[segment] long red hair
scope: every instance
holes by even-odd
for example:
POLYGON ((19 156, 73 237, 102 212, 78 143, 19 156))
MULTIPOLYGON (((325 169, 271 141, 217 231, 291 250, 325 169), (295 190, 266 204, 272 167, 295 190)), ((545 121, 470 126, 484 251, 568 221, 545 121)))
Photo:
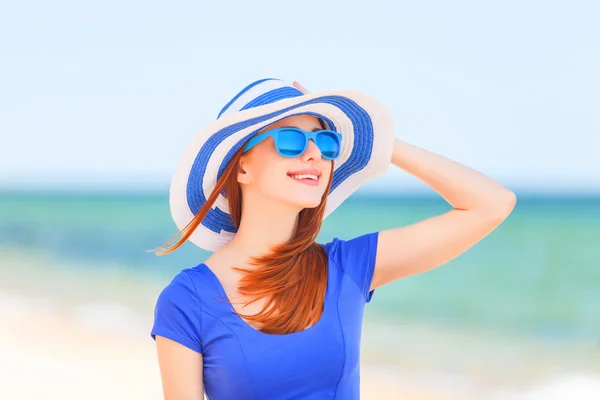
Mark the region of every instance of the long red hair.
MULTIPOLYGON (((296 231, 290 240, 271 249, 269 254, 250 260, 250 264, 260 268, 250 270, 234 267, 237 271, 243 271, 244 275, 240 280, 238 287, 239 294, 250 298, 246 305, 263 298, 267 299, 264 308, 255 315, 246 315, 235 312, 244 319, 258 323, 261 327, 260 331, 271 334, 287 334, 301 331, 313 325, 320 320, 323 311, 327 282, 328 259, 325 251, 315 240, 320 230, 325 211, 327 196, 330 190, 333 173, 333 164, 329 180, 321 202, 317 207, 304 209, 300 213, 296 231)), ((243 147, 232 158, 206 202, 194 217, 178 234, 169 241, 156 252, 158 256, 173 252, 187 240, 205 217, 223 189, 229 204, 229 210, 235 227, 239 227, 242 215, 242 193, 237 177, 239 161, 243 147)))

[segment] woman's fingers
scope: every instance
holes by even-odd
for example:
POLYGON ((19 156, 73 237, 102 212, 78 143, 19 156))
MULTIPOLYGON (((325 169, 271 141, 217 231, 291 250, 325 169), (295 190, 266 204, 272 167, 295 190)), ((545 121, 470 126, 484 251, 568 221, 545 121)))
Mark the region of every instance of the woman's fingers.
POLYGON ((299 90, 304 94, 306 94, 310 92, 295 80, 293 83, 293 86, 297 88, 299 90))

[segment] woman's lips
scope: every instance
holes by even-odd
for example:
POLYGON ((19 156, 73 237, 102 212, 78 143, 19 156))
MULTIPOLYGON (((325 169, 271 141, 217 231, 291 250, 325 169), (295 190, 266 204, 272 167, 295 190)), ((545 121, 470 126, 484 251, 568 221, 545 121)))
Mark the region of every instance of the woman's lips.
POLYGON ((289 172, 288 175, 289 176, 296 181, 311 186, 316 186, 318 185, 321 173, 315 169, 305 169, 289 172))

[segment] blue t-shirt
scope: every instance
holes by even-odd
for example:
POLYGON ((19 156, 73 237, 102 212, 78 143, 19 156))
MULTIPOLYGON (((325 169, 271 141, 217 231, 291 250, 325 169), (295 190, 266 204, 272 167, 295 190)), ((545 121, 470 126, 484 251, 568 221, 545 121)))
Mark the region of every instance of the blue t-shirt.
POLYGON ((347 241, 336 238, 324 245, 328 258, 328 281, 321 319, 314 325, 302 331, 281 335, 263 333, 253 328, 232 311, 233 307, 224 301, 226 294, 215 274, 204 264, 181 271, 161 292, 156 303, 154 324, 150 336, 160 335, 175 341, 203 355, 203 378, 206 396, 211 400, 280 399, 359 399, 361 331, 365 304, 369 302, 374 291, 370 291, 375 263, 378 235, 374 232, 347 241))

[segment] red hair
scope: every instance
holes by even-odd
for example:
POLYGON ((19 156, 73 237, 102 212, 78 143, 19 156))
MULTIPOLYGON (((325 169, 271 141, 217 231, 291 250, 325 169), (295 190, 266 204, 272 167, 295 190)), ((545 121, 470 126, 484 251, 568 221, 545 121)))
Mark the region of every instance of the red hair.
MULTIPOLYGON (((329 181, 321 202, 317 207, 304 209, 300 212, 296 231, 290 240, 272 248, 270 253, 261 257, 251 259, 249 263, 258 267, 252 270, 233 268, 246 274, 239 281, 238 292, 243 296, 247 296, 252 299, 244 304, 248 305, 261 298, 266 298, 265 307, 255 315, 246 315, 234 312, 246 320, 258 323, 261 327, 260 331, 271 334, 287 334, 301 331, 313 325, 320 320, 323 311, 327 282, 328 258, 322 246, 315 242, 324 217, 327 195, 330 189, 333 173, 333 163, 329 181)), ((186 241, 208 213, 220 193, 224 190, 229 204, 229 210, 235 227, 239 227, 242 214, 242 193, 237 177, 239 163, 243 147, 235 155, 229 163, 206 202, 190 222, 173 238, 165 243, 165 247, 178 240, 168 248, 163 247, 156 251, 157 255, 164 255, 174 251, 186 241)))

